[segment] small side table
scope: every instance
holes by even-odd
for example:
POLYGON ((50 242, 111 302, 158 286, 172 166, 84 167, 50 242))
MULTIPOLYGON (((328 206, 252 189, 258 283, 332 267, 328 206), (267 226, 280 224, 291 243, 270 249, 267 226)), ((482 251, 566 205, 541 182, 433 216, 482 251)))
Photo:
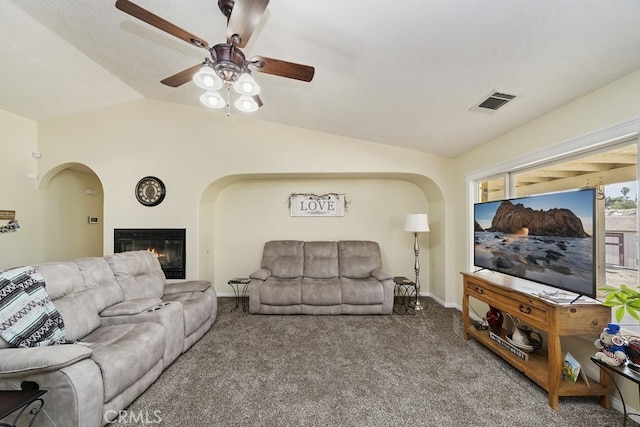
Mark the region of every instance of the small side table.
POLYGON ((248 299, 247 293, 250 282, 250 278, 234 278, 228 281, 228 283, 232 288, 234 292, 235 298, 235 307, 230 311, 235 311, 242 305, 242 310, 246 312, 248 308, 248 299))
POLYGON ((626 364, 619 366, 610 366, 592 356, 590 360, 600 367, 600 372, 605 374, 609 377, 610 381, 616 389, 619 395, 623 408, 623 412, 624 416, 623 421, 623 426, 626 426, 627 419, 631 419, 630 415, 640 416, 640 414, 627 412, 626 405, 622 394, 614 379, 613 374, 621 375, 623 377, 639 385, 639 393, 640 391, 640 371, 631 368, 626 364))
POLYGON ((410 303, 415 300, 417 290, 415 282, 405 277, 398 276, 393 279, 395 283, 394 302, 394 307, 393 312, 400 315, 409 314, 415 314, 415 306, 410 303))
POLYGON ((34 402, 38 405, 29 411, 32 416, 31 420, 28 426, 32 426, 36 418, 43 406, 44 402, 41 396, 45 394, 48 390, 33 390, 0 390, 0 426, 5 427, 15 427, 18 421, 27 408, 34 402), (18 410, 18 412, 12 423, 3 422, 3 420, 18 410))

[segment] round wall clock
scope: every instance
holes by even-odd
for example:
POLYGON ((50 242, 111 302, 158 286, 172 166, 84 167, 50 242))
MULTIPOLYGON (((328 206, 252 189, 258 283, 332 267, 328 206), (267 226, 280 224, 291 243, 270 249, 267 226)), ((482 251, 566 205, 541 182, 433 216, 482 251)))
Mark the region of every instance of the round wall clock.
POLYGON ((164 184, 158 177, 148 176, 141 179, 136 185, 135 192, 137 200, 142 204, 146 206, 156 206, 162 202, 166 194, 166 189, 164 184))

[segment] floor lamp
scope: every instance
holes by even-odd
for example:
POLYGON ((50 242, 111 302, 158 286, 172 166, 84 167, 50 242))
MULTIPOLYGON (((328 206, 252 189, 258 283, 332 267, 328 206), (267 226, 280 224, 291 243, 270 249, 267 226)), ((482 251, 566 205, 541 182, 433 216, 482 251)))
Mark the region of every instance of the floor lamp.
POLYGON ((420 288, 419 275, 420 271, 419 258, 419 249, 418 237, 420 233, 430 231, 428 223, 428 218, 427 214, 407 214, 405 220, 405 231, 412 232, 414 235, 414 244, 415 262, 414 266, 415 270, 415 275, 416 297, 414 309, 417 311, 424 310, 419 300, 420 288))

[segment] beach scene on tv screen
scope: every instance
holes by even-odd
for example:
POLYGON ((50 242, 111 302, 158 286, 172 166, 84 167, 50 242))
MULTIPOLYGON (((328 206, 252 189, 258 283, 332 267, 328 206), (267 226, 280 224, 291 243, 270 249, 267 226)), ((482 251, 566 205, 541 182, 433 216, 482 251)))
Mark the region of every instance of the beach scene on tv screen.
POLYGON ((590 190, 583 190, 474 204, 474 264, 479 267, 498 271, 580 294, 592 295, 594 285, 594 246, 593 232, 594 192, 590 190))

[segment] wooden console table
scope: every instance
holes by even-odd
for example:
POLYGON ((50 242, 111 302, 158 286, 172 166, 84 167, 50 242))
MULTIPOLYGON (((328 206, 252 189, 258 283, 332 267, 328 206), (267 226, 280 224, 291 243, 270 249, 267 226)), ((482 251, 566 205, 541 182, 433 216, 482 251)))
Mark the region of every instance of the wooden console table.
MULTIPOLYGON (((566 303, 555 303, 534 295, 533 286, 524 280, 493 272, 485 273, 462 273, 464 289, 462 309, 465 341, 472 337, 493 351, 548 392, 548 401, 550 408, 559 409, 559 396, 601 396, 600 404, 609 409, 609 396, 611 380, 600 370, 600 382, 590 380, 590 386, 579 380, 575 383, 569 380, 562 381, 562 368, 563 356, 560 340, 560 336, 582 336, 591 335, 598 336, 610 321, 610 309, 593 300, 577 301, 572 304, 566 303), (525 361, 491 339, 487 330, 478 330, 471 324, 469 316, 469 298, 473 298, 488 304, 519 319, 533 328, 547 333, 546 350, 542 349, 529 354, 529 359, 525 361)), ((502 330, 502 337, 511 331, 502 330)))

